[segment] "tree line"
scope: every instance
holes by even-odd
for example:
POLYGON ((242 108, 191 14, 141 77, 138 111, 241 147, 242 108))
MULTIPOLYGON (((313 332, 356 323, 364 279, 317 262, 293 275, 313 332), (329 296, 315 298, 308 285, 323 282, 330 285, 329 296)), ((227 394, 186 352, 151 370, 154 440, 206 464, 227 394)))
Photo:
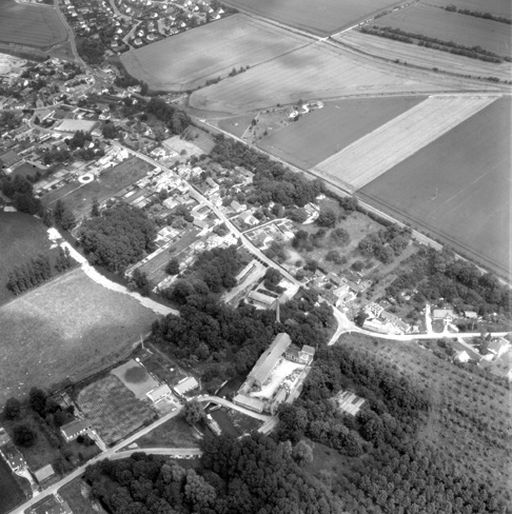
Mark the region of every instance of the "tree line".
POLYGON ((50 257, 47 255, 40 254, 24 264, 16 266, 13 270, 8 273, 8 278, 6 286, 13 294, 18 295, 47 281, 57 273, 60 273, 72 267, 73 261, 67 248, 63 249, 59 247, 57 255, 52 267, 50 257))

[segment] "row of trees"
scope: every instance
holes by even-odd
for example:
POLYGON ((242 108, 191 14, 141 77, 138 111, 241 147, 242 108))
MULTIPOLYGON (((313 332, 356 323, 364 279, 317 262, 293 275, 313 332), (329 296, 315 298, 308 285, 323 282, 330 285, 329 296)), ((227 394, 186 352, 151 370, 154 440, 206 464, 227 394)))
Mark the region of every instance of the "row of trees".
POLYGON ((241 165, 255 174, 253 181, 255 187, 247 196, 246 201, 253 204, 267 204, 273 201, 285 207, 290 207, 294 205, 301 207, 314 200, 323 190, 323 183, 319 180, 310 181, 300 174, 291 171, 280 163, 272 160, 267 156, 235 140, 219 135, 216 139, 216 144, 210 153, 210 157, 226 168, 233 168, 241 165))
POLYGON ((72 267, 73 262, 67 248, 63 250, 60 246, 53 265, 52 265, 49 256, 40 254, 23 265, 17 265, 8 275, 7 288, 16 295, 18 295, 32 288, 36 287, 54 276, 55 272, 59 273, 72 267))
POLYGON ((197 469, 186 469, 175 463, 169 463, 162 457, 135 453, 129 459, 116 461, 103 461, 86 469, 85 478, 92 487, 93 494, 110 512, 128 514, 147 514, 154 512, 173 514, 222 514, 226 513, 293 514, 304 512, 312 514, 341 514, 341 506, 329 491, 300 467, 295 461, 291 453, 299 460, 304 453, 301 448, 292 450, 285 444, 278 444, 269 438, 255 436, 237 440, 225 436, 217 438, 206 438, 203 443, 203 456, 197 469))

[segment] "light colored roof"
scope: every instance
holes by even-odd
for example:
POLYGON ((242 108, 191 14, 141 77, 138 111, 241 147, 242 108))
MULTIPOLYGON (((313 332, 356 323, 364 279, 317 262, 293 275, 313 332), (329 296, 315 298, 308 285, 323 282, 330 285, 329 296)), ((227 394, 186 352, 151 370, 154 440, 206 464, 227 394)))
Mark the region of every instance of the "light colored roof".
POLYGON ((166 396, 168 396, 172 394, 170 387, 166 384, 162 384, 154 389, 147 393, 147 397, 153 402, 156 402, 162 398, 166 396))
POLYGON ((268 349, 263 352, 249 374, 249 377, 262 384, 267 379, 278 360, 288 348, 291 344, 291 337, 286 333, 281 333, 276 336, 268 349))
POLYGON ((66 438, 78 436, 82 432, 88 429, 90 425, 87 420, 76 419, 66 424, 61 427, 61 431, 66 438))
POLYGON ((263 411, 265 404, 261 399, 255 398, 245 395, 241 394, 237 394, 234 398, 234 403, 252 410, 259 412, 263 411))
POLYGON ((54 470, 51 464, 48 464, 44 466, 35 471, 34 474, 38 482, 44 481, 45 480, 51 477, 55 474, 54 470))
POLYGON ((302 350, 302 352, 306 353, 310 355, 315 355, 316 349, 313 347, 309 345, 303 345, 302 350))
POLYGON ((65 119, 54 129, 61 132, 68 132, 73 133, 77 131, 89 132, 93 130, 97 122, 92 120, 69 119, 65 119))
POLYGON ((194 377, 185 377, 187 378, 183 379, 175 386, 173 388, 175 392, 182 395, 198 387, 200 385, 194 377))

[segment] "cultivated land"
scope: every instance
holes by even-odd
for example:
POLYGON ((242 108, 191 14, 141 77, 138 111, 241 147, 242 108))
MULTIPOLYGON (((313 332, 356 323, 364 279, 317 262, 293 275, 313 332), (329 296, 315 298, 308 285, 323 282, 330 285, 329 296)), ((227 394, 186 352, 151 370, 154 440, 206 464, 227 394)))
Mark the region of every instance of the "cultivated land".
POLYGON ((112 375, 107 376, 87 386, 79 393, 77 401, 81 409, 105 442, 111 444, 126 436, 154 417, 155 414, 148 405, 137 399, 132 392, 127 389, 118 378, 112 375))
POLYGON ((6 287, 9 273, 17 266, 29 261, 40 253, 46 255, 56 253, 49 248, 51 248, 51 243, 48 237, 47 228, 41 221, 30 215, 17 212, 13 212, 9 213, 0 211, 0 305, 16 297, 6 287))
POLYGON ((385 210, 423 230, 503 276, 510 275, 510 193, 512 189, 510 170, 512 165, 509 140, 507 136, 511 130, 510 110, 512 100, 503 98, 495 102, 402 162, 359 191, 385 210))
POLYGON ((388 170, 447 132, 463 121, 496 101, 496 97, 482 96, 441 96, 429 98, 392 120, 378 128, 322 162, 315 167, 315 172, 351 191, 356 191, 383 174, 388 170))
MULTIPOLYGON (((484 49, 502 56, 511 56, 512 26, 508 24, 447 11, 438 7, 422 4, 414 4, 414 5, 400 10, 377 19, 374 23, 380 27, 390 27, 416 34, 432 37, 447 42, 451 41, 469 47, 479 46, 484 49)), ((487 11, 486 6, 483 2, 478 10, 487 11)))
POLYGON ((429 69, 436 68, 441 71, 463 75, 469 75, 477 77, 496 77, 503 80, 511 80, 512 66, 509 62, 497 63, 492 63, 420 46, 397 41, 386 38, 353 30, 334 37, 341 43, 357 50, 374 56, 393 61, 397 59, 403 63, 429 69))
POLYGON ((79 379, 100 369, 129 352, 135 340, 148 331, 155 317, 153 312, 143 307, 129 296, 109 290, 97 284, 77 269, 59 277, 44 285, 23 295, 0 308, 0 325, 2 329, 2 344, 0 348, 0 405, 9 397, 22 397, 32 386, 49 387, 68 378, 79 379))
POLYGON ((101 202, 117 194, 125 188, 145 176, 152 166, 146 162, 136 157, 130 157, 130 158, 111 168, 104 170, 98 178, 82 186, 79 182, 75 182, 76 187, 67 188, 65 187, 60 190, 45 195, 42 200, 45 205, 51 205, 59 199, 63 201, 70 207, 77 218, 89 215, 94 200, 101 202))
POLYGON ((307 0, 257 0, 225 0, 224 3, 234 8, 277 21, 281 23, 321 35, 328 35, 354 24, 372 14, 397 3, 392 0, 345 0, 341 2, 337 0, 318 0, 314 2, 307 0))
POLYGON ((383 95, 390 94, 421 94, 427 92, 459 90, 463 88, 473 89, 481 86, 462 79, 417 70, 405 69, 404 67, 379 61, 328 43, 322 42, 307 46, 250 69, 246 72, 195 92, 190 97, 189 104, 195 108, 205 110, 238 114, 281 104, 295 103, 299 100, 332 99, 348 96, 383 95))
POLYGON ((274 58, 311 42, 308 39, 268 24, 250 18, 240 13, 226 18, 174 36, 123 54, 121 60, 128 73, 137 78, 145 81, 153 90, 188 90, 204 85, 208 79, 227 76, 235 67, 238 72, 240 67, 251 66, 274 58))
POLYGON ((383 366, 388 370, 408 377, 431 396, 432 406, 425 424, 418 435, 418 440, 430 443, 436 448, 447 453, 462 473, 470 473, 478 479, 489 484, 498 490, 510 490, 510 438, 507 434, 510 426, 510 392, 507 388, 492 381, 487 377, 472 373, 440 358, 416 344, 380 340, 374 344, 371 338, 350 335, 340 338, 340 344, 352 346, 370 354, 376 354, 383 366))
POLYGON ((13 0, 0 0, 0 43, 20 45, 31 47, 41 50, 47 50, 57 44, 64 42, 68 36, 66 30, 57 13, 53 7, 45 5, 23 4, 18 3, 13 0))
POLYGON ((450 5, 454 5, 459 9, 468 9, 472 11, 489 12, 496 16, 500 16, 512 19, 512 5, 509 0, 485 0, 485 3, 481 0, 421 0, 428 5, 434 5, 444 7, 450 5))
POLYGON ((260 148, 296 166, 306 169, 311 167, 370 132, 376 128, 422 101, 426 97, 414 97, 396 97, 342 100, 325 104, 323 108, 301 116, 297 121, 291 122, 284 127, 274 130, 257 143, 260 148))

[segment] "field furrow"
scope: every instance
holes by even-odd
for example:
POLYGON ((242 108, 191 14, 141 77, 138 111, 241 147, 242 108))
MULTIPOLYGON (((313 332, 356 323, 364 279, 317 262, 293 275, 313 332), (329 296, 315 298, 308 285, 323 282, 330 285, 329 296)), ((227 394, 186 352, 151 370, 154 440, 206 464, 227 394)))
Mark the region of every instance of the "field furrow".
POLYGON ((317 173, 321 173, 350 186, 354 191, 363 187, 399 163, 495 101, 497 97, 487 96, 443 96, 441 97, 431 97, 368 134, 334 155, 323 161, 314 168, 317 173))

